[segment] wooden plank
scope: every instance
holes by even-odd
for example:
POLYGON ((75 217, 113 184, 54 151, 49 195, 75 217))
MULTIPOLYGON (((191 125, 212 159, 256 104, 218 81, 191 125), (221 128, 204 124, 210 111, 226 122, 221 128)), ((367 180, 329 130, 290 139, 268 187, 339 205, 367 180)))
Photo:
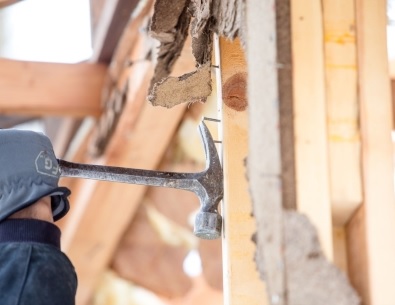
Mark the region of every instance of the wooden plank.
MULTIPOLYGON (((102 272, 106 269, 123 234, 130 222, 146 190, 144 186, 92 181, 84 181, 75 199, 75 203, 64 230, 62 243, 76 268, 79 278, 79 286, 77 294, 77 305, 84 305, 88 303, 93 291, 102 272)), ((126 167, 150 169, 156 169, 183 115, 187 105, 182 105, 169 109, 154 107, 146 101, 146 96, 153 71, 152 63, 146 59, 134 63, 131 67, 124 67, 124 71, 119 73, 118 83, 124 81, 123 75, 127 73, 128 88, 126 104, 113 135, 106 150, 106 154, 98 160, 91 160, 95 163, 126 167)), ((174 69, 174 74, 182 74, 190 71, 194 65, 194 61, 190 45, 186 45, 179 60, 174 69)), ((133 59, 138 53, 146 55, 146 35, 140 35, 136 48, 129 53, 133 59)))
POLYGON ((393 115, 392 113, 393 119, 393 125, 395 128, 395 79, 392 79, 391 82, 391 95, 392 103, 393 115))
POLYGON ((223 144, 224 195, 223 218, 224 216, 223 248, 224 282, 224 304, 229 305, 256 305, 266 304, 265 285, 259 277, 254 260, 255 245, 250 239, 256 230, 255 221, 251 216, 252 206, 248 191, 248 185, 245 176, 245 170, 244 162, 248 152, 248 122, 246 88, 246 65, 243 52, 238 41, 231 42, 221 38, 220 43, 220 62, 222 85, 222 96, 224 101, 222 114, 223 144))
POLYGON ((391 132, 393 128, 392 108, 388 70, 386 26, 387 20, 386 14, 387 4, 386 0, 356 0, 357 24, 357 42, 359 77, 359 87, 362 145, 362 165, 365 212, 366 241, 369 290, 369 299, 366 303, 372 305, 395 304, 395 296, 392 285, 395 281, 395 239, 389 232, 395 232, 395 213, 393 152, 391 138, 391 132))
POLYGON ((21 1, 22 0, 0 0, 0 9, 2 9, 3 8, 11 5, 21 1))
MULTIPOLYGON (((64 248, 76 268, 79 278, 79 284, 77 298, 77 305, 87 304, 100 274, 105 270, 120 240, 145 192, 146 187, 118 183, 94 182, 90 190, 84 190, 91 194, 88 198, 77 202, 78 206, 69 220, 69 224, 65 229, 63 242, 64 248)), ((114 149, 110 149, 103 163, 108 165, 149 169, 155 169, 162 157, 181 118, 185 108, 181 106, 170 111, 162 108, 155 108, 145 103, 137 121, 129 121, 127 114, 131 108, 125 110, 124 116, 118 127, 118 135, 112 140, 119 143, 113 145, 114 149)), ((146 93, 151 75, 147 75, 141 91, 146 93)), ((140 92, 140 97, 135 97, 140 99, 145 97, 140 92)), ((86 194, 81 194, 82 198, 86 194)))
POLYGON ((101 113, 100 104, 101 89, 103 85, 106 69, 105 65, 80 63, 81 64, 63 64, 19 61, 4 59, 0 59, 0 114, 14 114, 32 116, 71 116, 76 117, 97 116, 101 113))
POLYGON ((333 243, 334 251, 333 264, 341 270, 346 274, 348 273, 348 266, 347 245, 347 238, 346 229, 344 226, 340 227, 341 226, 337 226, 333 228, 333 243))
POLYGON ((329 162, 332 211, 334 225, 343 226, 362 202, 362 188, 360 163, 361 163, 358 101, 357 92, 357 69, 355 29, 355 11, 354 0, 324 0, 323 5, 324 29, 325 47, 324 51, 325 55, 326 94, 329 149, 329 162))
POLYGON ((389 71, 391 79, 395 79, 395 59, 391 59, 393 60, 390 60, 389 65, 389 71))
POLYGON ((368 257, 366 237, 366 216, 365 205, 362 205, 356 212, 345 227, 347 243, 347 263, 349 279, 351 283, 358 293, 364 305, 370 305, 369 271, 368 262, 368 257))
POLYGON ((100 13, 95 12, 94 16, 99 15, 98 19, 93 30, 93 52, 91 60, 98 62, 109 63, 113 56, 115 50, 127 24, 134 10, 139 2, 138 0, 106 0, 103 4, 99 3, 102 7, 100 13))
POLYGON ((295 152, 297 195, 297 205, 299 211, 306 214, 317 229, 322 248, 327 258, 331 260, 333 255, 331 210, 329 184, 328 155, 324 73, 323 36, 322 21, 322 7, 320 1, 310 0, 292 0, 291 7, 292 48, 294 102, 295 152))

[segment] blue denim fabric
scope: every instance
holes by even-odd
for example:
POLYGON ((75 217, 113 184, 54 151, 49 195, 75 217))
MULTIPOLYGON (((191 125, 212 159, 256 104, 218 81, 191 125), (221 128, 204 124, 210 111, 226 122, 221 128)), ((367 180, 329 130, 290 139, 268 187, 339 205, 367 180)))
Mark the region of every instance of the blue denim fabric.
POLYGON ((2 242, 0 245, 0 305, 74 305, 77 286, 77 279, 74 268, 68 258, 58 249, 55 246, 42 243, 28 242, 2 242))

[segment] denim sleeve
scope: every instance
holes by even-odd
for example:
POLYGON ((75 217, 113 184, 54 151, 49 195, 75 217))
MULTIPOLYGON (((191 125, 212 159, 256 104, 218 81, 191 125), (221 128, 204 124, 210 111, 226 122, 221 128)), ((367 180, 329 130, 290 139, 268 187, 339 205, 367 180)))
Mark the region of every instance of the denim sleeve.
POLYGON ((6 221, 0 223, 0 304, 15 305, 74 305, 77 286, 77 279, 74 268, 69 260, 60 250, 59 246, 60 231, 52 224, 39 221, 28 221, 27 225, 19 220, 11 220, 11 225, 7 219, 6 221))

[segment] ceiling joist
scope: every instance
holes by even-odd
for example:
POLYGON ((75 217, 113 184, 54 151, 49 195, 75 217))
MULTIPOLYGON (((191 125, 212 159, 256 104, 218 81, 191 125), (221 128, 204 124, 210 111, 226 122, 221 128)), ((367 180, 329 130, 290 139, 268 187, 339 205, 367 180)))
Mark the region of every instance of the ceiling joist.
POLYGON ((24 115, 29 116, 71 116, 76 117, 97 116, 101 113, 100 99, 106 71, 106 65, 82 63, 74 64, 68 64, 33 62, 4 59, 0 59, 0 114, 24 115))
POLYGON ((110 63, 117 45, 126 26, 131 16, 139 1, 137 0, 119 0, 115 1, 105 0, 106 1, 91 0, 91 13, 93 20, 93 38, 92 36, 93 44, 93 54, 90 60, 99 62, 110 63))

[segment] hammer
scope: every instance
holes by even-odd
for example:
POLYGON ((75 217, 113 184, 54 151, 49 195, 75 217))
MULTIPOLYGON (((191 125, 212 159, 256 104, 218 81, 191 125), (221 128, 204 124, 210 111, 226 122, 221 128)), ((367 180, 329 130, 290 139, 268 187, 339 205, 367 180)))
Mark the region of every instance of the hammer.
POLYGON ((62 160, 58 160, 61 176, 91 179, 126 183, 144 185, 174 188, 181 189, 193 192, 197 195, 200 201, 200 209, 195 219, 194 230, 194 234, 198 237, 204 239, 215 239, 221 237, 222 222, 222 218, 218 211, 218 205, 223 197, 223 174, 218 154, 212 137, 203 120, 198 126, 205 150, 206 160, 206 167, 204 171, 195 173, 187 173, 167 172, 118 167, 83 164, 69 162, 62 160))

